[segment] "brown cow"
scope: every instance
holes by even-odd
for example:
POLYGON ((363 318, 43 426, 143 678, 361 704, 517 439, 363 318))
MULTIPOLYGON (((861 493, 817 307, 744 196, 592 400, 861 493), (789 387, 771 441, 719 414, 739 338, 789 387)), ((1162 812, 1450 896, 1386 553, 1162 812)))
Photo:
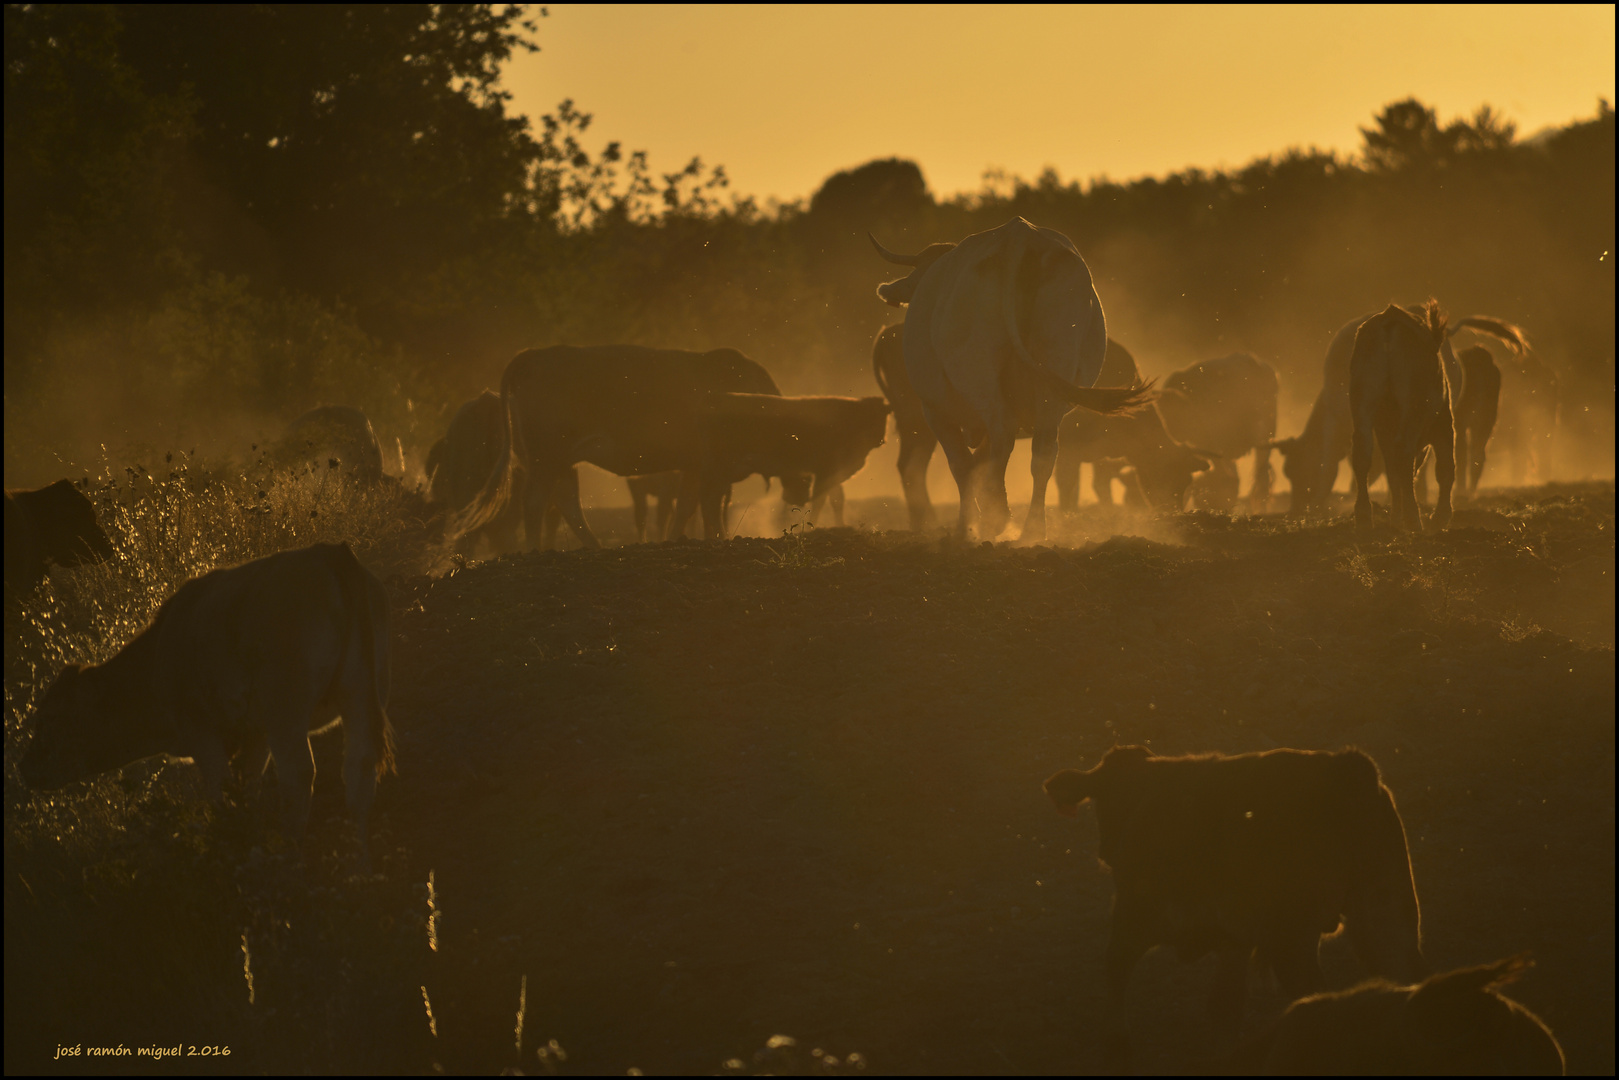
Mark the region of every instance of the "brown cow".
MULTIPOLYGON (((904 366, 903 345, 903 323, 890 326, 880 332, 873 345, 873 374, 878 386, 891 406, 900 446, 897 465, 913 531, 921 531, 938 525, 938 519, 927 490, 927 471, 937 442, 904 366)), ((983 438, 980 432, 973 445, 983 438)))
POLYGON ((1434 975, 1416 986, 1397 986, 1378 979, 1347 991, 1319 994, 1294 1002, 1270 1031, 1234 1056, 1243 1073, 1270 1075, 1469 1075, 1486 1076, 1563 1075, 1566 1067, 1562 1050, 1549 1028, 1528 1009, 1496 992, 1532 964, 1521 955, 1491 964, 1434 975))
POLYGON ((1120 1005, 1132 967, 1154 945, 1173 945, 1188 962, 1216 950, 1223 960, 1209 1002, 1210 1012, 1229 1023, 1240 1019, 1246 998, 1249 957, 1255 952, 1295 997, 1321 989, 1318 953, 1319 936, 1344 928, 1361 961, 1375 974, 1410 981, 1426 974, 1420 948, 1420 914, 1401 818, 1374 762, 1358 750, 1329 753, 1285 749, 1240 755, 1156 756, 1142 746, 1113 747, 1091 771, 1063 770, 1046 781, 1044 788, 1060 812, 1074 817, 1087 799, 1095 805, 1102 862, 1112 870, 1115 895, 1105 970, 1116 1022, 1122 1032, 1120 1005))
POLYGON ((1472 346, 1457 355, 1464 372, 1464 389, 1455 407, 1457 466, 1466 468, 1463 478, 1466 493, 1470 496, 1476 492, 1486 463, 1486 449, 1497 422, 1502 376, 1490 351, 1482 346, 1472 346))
MULTIPOLYGON (((735 391, 773 395, 780 393, 767 371, 732 348, 700 353, 622 345, 587 347, 560 346, 527 350, 512 359, 503 375, 501 397, 506 416, 496 468, 477 497, 452 523, 459 544, 486 530, 514 527, 513 518, 521 516, 530 545, 542 538, 544 513, 554 500, 579 539, 587 548, 600 546, 583 517, 574 465, 583 460, 625 477, 674 470, 699 470, 706 446, 698 421, 709 392, 735 391)), ((705 529, 711 538, 723 534, 724 523, 705 519, 705 529)))
MULTIPOLYGON (((720 501, 730 485, 754 473, 782 478, 784 498, 789 505, 810 505, 811 521, 829 495, 863 467, 870 452, 885 441, 889 406, 881 397, 785 397, 761 394, 719 393, 710 395, 700 419, 704 451, 701 473, 701 498, 705 520, 719 520, 720 501)), ((673 530, 678 537, 692 511, 678 505, 673 530)))
POLYGON ((1433 450, 1440 495, 1431 522, 1442 529, 1451 519, 1457 441, 1452 404, 1454 390, 1440 351, 1447 338, 1448 319, 1432 298, 1416 311, 1391 304, 1383 312, 1364 322, 1357 332, 1350 367, 1350 395, 1352 414, 1352 464, 1356 493, 1355 518, 1357 527, 1370 527, 1372 515, 1368 486, 1372 463, 1374 434, 1386 468, 1394 527, 1408 527, 1420 533, 1423 526, 1414 484, 1429 449, 1433 450))
POLYGON ((1173 438, 1216 454, 1209 480, 1215 496, 1208 501, 1211 508, 1230 510, 1238 501, 1237 459, 1253 451, 1254 473, 1248 501, 1254 512, 1262 512, 1268 503, 1272 479, 1269 457, 1276 431, 1279 384, 1274 367, 1246 353, 1237 353, 1196 364, 1165 377, 1157 404, 1165 425, 1173 438))
POLYGON ((195 759, 210 795, 219 796, 233 756, 253 748, 260 773, 271 756, 276 763, 289 832, 300 838, 307 822, 315 772, 308 735, 344 721, 345 785, 365 858, 366 821, 378 778, 393 768, 392 727, 386 714, 390 653, 388 597, 383 585, 359 563, 346 544, 320 544, 213 571, 182 585, 161 607, 149 626, 103 665, 66 668, 46 692, 34 716, 34 736, 20 767, 23 778, 32 788, 52 790, 159 753, 195 759))
MULTIPOLYGON (((1053 474, 1058 490, 1058 508, 1071 511, 1078 508, 1078 476, 1082 462, 1093 463, 1093 488, 1100 503, 1113 504, 1111 481, 1126 463, 1135 467, 1136 491, 1147 506, 1178 511, 1184 507, 1185 493, 1195 474, 1210 469, 1209 456, 1176 440, 1167 429, 1155 402, 1132 413, 1105 415, 1078 409, 1069 412, 1060 424, 1058 456, 1053 474)), ((1140 372, 1130 351, 1109 338, 1098 383, 1105 385, 1135 385, 1141 382, 1140 372)))
POLYGON ((36 490, 9 490, 4 493, 4 585, 8 601, 17 601, 32 593, 44 580, 51 562, 67 568, 105 560, 115 552, 110 541, 98 523, 93 503, 68 480, 64 479, 36 490))

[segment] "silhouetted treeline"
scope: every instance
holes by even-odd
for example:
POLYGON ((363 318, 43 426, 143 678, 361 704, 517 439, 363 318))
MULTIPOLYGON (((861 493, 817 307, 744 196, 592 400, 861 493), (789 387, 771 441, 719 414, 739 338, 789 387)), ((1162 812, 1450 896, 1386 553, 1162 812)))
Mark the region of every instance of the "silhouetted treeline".
POLYGON ((1605 102, 1592 118, 1524 141, 1490 110, 1447 124, 1415 100, 1387 106, 1370 122, 1359 158, 1293 150, 1231 172, 1188 171, 1128 182, 999 179, 977 194, 938 199, 914 162, 883 160, 832 176, 807 204, 761 207, 727 192, 724 172, 694 159, 676 173, 656 174, 644 155, 586 141, 591 118, 568 102, 534 123, 509 115, 497 71, 515 51, 535 48, 536 26, 516 9, 487 6, 117 6, 6 7, 5 306, 7 473, 98 444, 238 443, 320 402, 350 401, 371 411, 385 444, 413 454, 433 439, 458 400, 496 381, 506 358, 527 345, 629 341, 678 347, 737 346, 771 368, 787 392, 868 392, 870 339, 898 314, 876 300, 874 286, 895 272, 869 250, 867 229, 896 249, 955 239, 1018 214, 1071 235, 1095 272, 1112 331, 1153 371, 1244 347, 1276 363, 1291 403, 1312 398, 1327 337, 1353 314, 1434 293, 1455 313, 1489 312, 1524 324, 1543 355, 1594 408, 1588 435, 1611 439, 1614 336, 1614 115, 1605 102))

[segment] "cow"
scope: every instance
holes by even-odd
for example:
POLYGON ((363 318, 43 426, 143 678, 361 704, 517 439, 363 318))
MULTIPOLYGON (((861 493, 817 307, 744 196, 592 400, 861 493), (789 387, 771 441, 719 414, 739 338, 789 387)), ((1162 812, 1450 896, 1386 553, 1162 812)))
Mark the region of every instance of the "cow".
MULTIPOLYGON (((1126 483, 1126 492, 1139 495, 1144 505, 1178 511, 1184 507, 1185 493, 1195 474, 1211 468, 1210 458, 1171 437, 1154 402, 1136 411, 1108 417, 1076 408, 1062 420, 1054 473, 1057 484, 1059 508, 1070 511, 1078 509, 1080 463, 1089 462, 1093 464, 1093 488, 1100 503, 1113 503, 1111 483, 1124 462, 1134 467, 1134 473, 1126 483)), ((1099 381, 1111 385, 1139 385, 1142 379, 1132 354, 1109 338, 1099 381)))
POLYGON ((383 474, 381 451, 371 423, 362 411, 350 406, 322 406, 310 410, 292 421, 277 448, 277 460, 283 465, 328 458, 346 467, 350 474, 362 482, 372 484, 380 482, 383 474))
POLYGON ((45 579, 50 563, 69 568, 105 560, 115 553, 111 542, 98 523, 93 503, 66 478, 35 490, 5 490, 4 495, 4 584, 7 602, 19 602, 33 592, 45 579))
MULTIPOLYGON (((1277 441, 1271 445, 1284 454, 1283 470, 1291 486, 1289 516, 1306 516, 1328 504, 1341 462, 1349 455, 1352 441, 1352 423, 1349 392, 1349 367, 1359 326, 1379 313, 1373 312, 1358 317, 1343 325, 1330 342, 1324 364, 1324 385, 1316 399, 1303 432, 1298 436, 1277 441)), ((1465 374, 1448 339, 1463 328, 1470 328, 1497 338, 1524 354, 1529 346, 1521 328, 1491 317, 1472 316, 1453 321, 1439 350, 1453 393, 1465 393, 1465 374)))
POLYGON ((627 483, 632 499, 634 519, 638 542, 645 542, 647 533, 648 503, 649 497, 657 499, 657 512, 654 534, 658 539, 663 539, 668 531, 668 526, 681 485, 682 473, 675 471, 666 471, 648 475, 627 477, 627 483))
POLYGON ((1463 476, 1466 495, 1471 496, 1476 493, 1486 462, 1486 449, 1497 422, 1502 379, 1500 370, 1488 349, 1475 345, 1460 352, 1457 357, 1464 371, 1464 390, 1455 408, 1457 467, 1466 469, 1463 476))
POLYGON ((1440 350, 1447 338, 1448 318, 1432 298, 1416 311, 1392 304, 1358 328, 1350 368, 1350 394, 1352 410, 1352 466, 1356 493, 1355 520, 1358 528, 1370 527, 1372 519, 1369 483, 1375 439, 1385 463, 1394 525, 1421 532, 1423 527, 1414 481, 1431 447, 1440 494, 1430 523, 1442 529, 1451 519, 1457 441, 1452 404, 1454 391, 1440 350))
MULTIPOLYGON (((622 476, 638 476, 670 470, 697 471, 705 451, 698 420, 708 393, 728 391, 780 395, 775 382, 762 367, 731 348, 701 353, 623 345, 586 347, 556 346, 519 352, 503 373, 501 399, 505 415, 496 467, 479 494, 451 523, 459 544, 484 531, 513 528, 520 517, 530 544, 540 543, 544 512, 554 499, 582 545, 601 546, 583 518, 574 464, 584 460, 622 476)), ((705 530, 711 538, 723 534, 723 522, 705 517, 705 530)))
POLYGON ((1487 1076, 1564 1075, 1564 1053, 1548 1026, 1530 1010, 1497 992, 1533 963, 1523 955, 1492 963, 1438 974, 1409 987, 1375 979, 1348 991, 1313 995, 1293 1002, 1270 1030, 1232 1056, 1240 1072, 1251 1075, 1466 1075, 1487 1076))
MULTIPOLYGON (((825 499, 862 468, 871 451, 885 442, 889 404, 881 397, 786 397, 762 394, 715 393, 706 400, 699 423, 703 447, 701 467, 701 505, 705 520, 723 521, 719 503, 732 484, 754 473, 782 479, 784 501, 789 505, 808 506, 812 522, 825 499)), ((673 532, 679 536, 692 510, 677 506, 673 532)))
POLYGON ((954 245, 933 244, 916 255, 898 255, 871 238, 879 254, 888 261, 914 268, 908 277, 879 286, 878 296, 892 306, 909 308, 903 342, 905 368, 930 428, 943 447, 961 498, 956 534, 964 540, 976 514, 985 540, 998 536, 1010 518, 1005 487, 1005 468, 1020 429, 1033 434, 1033 493, 1022 536, 1027 541, 1045 537, 1045 493, 1056 458, 1059 423, 1074 405, 1109 414, 1130 411, 1151 400, 1148 386, 1095 388, 1105 352, 1106 330, 1102 307, 1085 262, 1067 236, 1016 218, 995 229, 973 234, 954 245), (975 449, 972 432, 986 433, 975 449))
POLYGON ((1233 756, 1211 754, 1161 758, 1142 746, 1113 747, 1090 771, 1062 770, 1045 781, 1045 790, 1060 813, 1073 817, 1087 800, 1094 805, 1100 840, 1100 861, 1112 871, 1115 894, 1111 935, 1104 962, 1118 1041, 1122 1041, 1122 999, 1131 971, 1139 959, 1156 945, 1172 945, 1186 962, 1216 951, 1223 961, 1208 1003, 1212 1014, 1227 1025, 1239 1022, 1245 1005, 1249 959, 1255 951, 1294 997, 1321 989, 1318 939, 1343 927, 1362 962, 1375 975, 1413 981, 1426 975, 1420 944, 1420 914, 1403 824, 1373 760, 1357 750, 1329 753, 1284 749, 1233 756))
POLYGON ((232 757, 245 750, 258 770, 275 760, 288 834, 296 840, 306 829, 315 769, 308 736, 343 720, 345 741, 344 781, 365 864, 368 815, 378 779, 395 768, 392 729, 385 707, 389 684, 390 648, 388 597, 382 584, 360 564, 346 544, 318 544, 210 572, 183 585, 160 607, 151 624, 105 663, 91 667, 67 666, 46 691, 33 717, 34 736, 21 763, 22 778, 33 789, 54 790, 159 753, 195 759, 209 795, 220 797, 232 757))
POLYGON ((1210 482, 1215 494, 1209 505, 1229 511, 1239 499, 1236 460, 1252 451, 1255 470, 1247 502, 1255 512, 1262 512, 1268 503, 1272 478, 1269 458, 1276 431, 1279 384, 1274 367, 1246 353, 1235 353, 1178 370, 1164 378, 1156 404, 1168 432, 1176 439, 1215 454, 1210 482))

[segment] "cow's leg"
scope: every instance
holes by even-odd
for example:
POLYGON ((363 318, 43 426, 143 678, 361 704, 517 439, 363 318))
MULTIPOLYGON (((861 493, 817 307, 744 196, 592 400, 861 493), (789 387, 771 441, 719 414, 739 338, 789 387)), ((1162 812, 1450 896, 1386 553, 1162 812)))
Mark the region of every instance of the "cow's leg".
POLYGON ((666 493, 658 496, 655 523, 656 538, 660 540, 667 536, 670 520, 674 509, 675 495, 666 493))
POLYGON ((1081 462, 1077 452, 1062 445, 1059 437, 1059 447, 1053 470, 1053 476, 1057 489, 1059 510, 1068 513, 1077 512, 1079 502, 1080 470, 1081 462))
POLYGON ((1092 487, 1099 504, 1107 506, 1116 505, 1111 482, 1120 476, 1122 469, 1118 459, 1106 459, 1100 458, 1092 463, 1092 487))
POLYGON ((555 498, 563 516, 584 547, 593 549, 601 547, 600 543, 588 526, 583 516, 580 498, 579 479, 577 467, 570 467, 559 476, 555 498))
POLYGON ((697 470, 683 471, 676 495, 672 523, 665 536, 666 539, 676 539, 684 537, 689 520, 698 512, 700 499, 701 475, 697 470))
POLYGON ((1271 447, 1262 444, 1254 449, 1253 479, 1249 496, 1250 507, 1253 513, 1264 513, 1268 508, 1273 481, 1273 473, 1271 465, 1271 447))
POLYGON ((1449 418, 1441 415, 1434 422, 1431 442, 1435 464, 1435 474, 1439 489, 1438 497, 1431 522, 1436 529, 1443 529, 1448 525, 1453 515, 1452 496, 1458 458, 1456 445, 1458 436, 1452 422, 1446 423, 1449 418))
POLYGON ((728 496, 730 484, 718 481, 711 471, 703 475, 700 488, 700 499, 704 522, 705 538, 711 540, 725 540, 724 504, 728 496))
POLYGON ((218 803, 222 801, 226 784, 230 777, 230 758, 223 741, 208 737, 191 753, 199 772, 199 791, 205 799, 218 803))
MULTIPOLYGON (((1486 456, 1489 434, 1483 430, 1474 429, 1464 432, 1468 442, 1466 488, 1469 499, 1476 494, 1486 463, 1486 456)), ((1462 459, 1458 459, 1459 466, 1462 459)))
POLYGON ((558 478, 555 474, 536 471, 523 485, 515 495, 520 501, 522 522, 525 530, 525 548, 545 550, 547 539, 554 540, 554 535, 548 537, 545 528, 545 518, 551 507, 558 485, 558 478))
POLYGON ((845 493, 842 480, 832 488, 829 494, 829 499, 833 514, 835 526, 841 527, 845 525, 845 493))
POLYGON ((958 487, 959 510, 956 534, 958 539, 965 539, 972 520, 976 501, 974 486, 974 467, 975 455, 967 444, 965 436, 961 429, 929 413, 927 419, 938 440, 939 445, 944 451, 953 477, 958 487))
MULTIPOLYGON (((1354 518, 1357 529, 1368 529, 1372 523, 1372 509, 1369 492, 1375 450, 1379 446, 1388 461, 1392 445, 1378 426, 1376 402, 1373 388, 1356 382, 1352 384, 1353 416, 1350 457, 1355 496, 1354 518), (1374 436, 1378 445, 1374 447, 1374 436)), ((1394 483, 1394 473, 1390 468, 1391 493, 1394 483)))
POLYGON ((1033 484, 1029 509, 1024 528, 1020 539, 1025 542, 1042 541, 1046 535, 1045 497, 1048 485, 1058 454, 1058 430, 1054 425, 1048 430, 1034 434, 1031 458, 1031 473, 1033 484))
POLYGON ((927 490, 927 469, 938 441, 931 433, 901 432, 898 469, 913 531, 921 531, 936 524, 936 515, 927 490))
MULTIPOLYGON (((646 491, 637 487, 631 487, 634 524, 637 537, 637 543, 644 543, 646 539, 646 532, 648 512, 648 497, 646 491)), ((660 517, 662 514, 662 501, 660 497, 659 502, 660 517)))
POLYGON ((984 500, 981 506, 980 528, 982 540, 994 540, 1007 527, 1010 517, 1005 478, 1006 469, 1015 444, 1015 425, 1008 431, 992 432, 984 444, 974 454, 974 470, 979 473, 979 484, 984 500))
POLYGON ((307 828, 313 789, 315 767, 312 749, 305 727, 309 710, 270 708, 260 714, 267 723, 270 752, 276 763, 283 818, 288 837, 295 843, 300 842, 307 828))

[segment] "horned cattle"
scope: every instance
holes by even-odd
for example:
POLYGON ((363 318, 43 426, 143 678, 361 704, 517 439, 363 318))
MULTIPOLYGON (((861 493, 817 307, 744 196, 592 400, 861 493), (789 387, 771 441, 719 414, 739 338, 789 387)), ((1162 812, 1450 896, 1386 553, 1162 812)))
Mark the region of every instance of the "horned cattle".
POLYGON ((1106 323, 1088 268, 1068 237, 1017 218, 998 228, 974 234, 954 245, 935 244, 915 255, 898 255, 873 242, 886 260, 914 268, 908 277, 879 286, 878 296, 893 306, 909 306, 903 344, 905 367, 930 428, 943 447, 961 497, 957 533, 964 538, 976 515, 982 536, 998 536, 1009 519, 1004 471, 1020 429, 1033 433, 1033 493, 1022 537, 1035 540, 1045 535, 1045 493, 1055 461, 1060 420, 1076 404, 1103 413, 1125 412, 1150 400, 1145 387, 1094 388, 1105 353, 1106 323), (972 433, 982 430, 986 435, 975 449, 972 433))
POLYGON ((4 584, 7 602, 22 600, 43 582, 51 564, 73 567, 104 560, 114 553, 113 545, 98 523, 93 503, 66 478, 36 490, 8 490, 4 492, 4 584))

